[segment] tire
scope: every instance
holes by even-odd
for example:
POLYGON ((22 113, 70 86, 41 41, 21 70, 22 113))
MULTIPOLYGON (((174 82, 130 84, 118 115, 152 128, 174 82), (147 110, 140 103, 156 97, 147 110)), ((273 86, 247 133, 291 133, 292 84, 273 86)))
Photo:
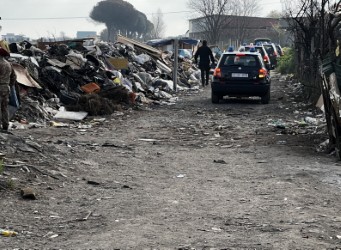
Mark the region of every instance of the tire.
POLYGON ((261 96, 261 103, 264 104, 269 104, 270 100, 270 88, 267 93, 263 96, 261 96))
POLYGON ((219 103, 219 99, 220 99, 218 95, 212 91, 211 93, 211 97, 212 103, 217 104, 219 103))

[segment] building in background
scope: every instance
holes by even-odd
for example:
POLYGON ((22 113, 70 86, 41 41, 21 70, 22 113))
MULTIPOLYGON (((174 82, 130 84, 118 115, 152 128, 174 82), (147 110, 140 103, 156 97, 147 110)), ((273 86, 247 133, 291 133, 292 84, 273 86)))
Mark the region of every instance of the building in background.
POLYGON ((95 31, 77 31, 76 37, 77 39, 88 38, 93 38, 97 37, 97 32, 95 31))
MULTIPOLYGON (((285 19, 273 18, 254 17, 244 16, 225 16, 226 20, 224 25, 221 31, 220 38, 216 45, 222 48, 229 46, 237 47, 244 43, 249 43, 253 42, 255 38, 270 38, 272 42, 279 43, 285 46, 289 46, 291 42, 289 34, 287 30, 288 25, 285 19)), ((205 29, 201 26, 203 22, 204 18, 198 18, 194 19, 189 19, 189 37, 202 40, 207 38, 205 33, 205 29)))
POLYGON ((16 35, 13 33, 7 33, 6 35, 2 35, 2 40, 4 40, 8 42, 8 43, 12 43, 21 42, 25 40, 29 41, 29 38, 23 35, 16 35))

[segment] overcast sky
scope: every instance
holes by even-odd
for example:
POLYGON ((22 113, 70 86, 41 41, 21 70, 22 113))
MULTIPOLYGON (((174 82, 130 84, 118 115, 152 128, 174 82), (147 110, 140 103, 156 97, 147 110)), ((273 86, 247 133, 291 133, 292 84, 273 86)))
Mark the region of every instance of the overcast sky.
MULTIPOLYGON (((43 37, 59 37, 62 31, 69 37, 75 37, 77 31, 97 31, 98 33, 105 28, 103 24, 95 24, 88 16, 92 9, 101 0, 4 0, 0 0, 0 18, 1 16, 0 25, 2 28, 0 35, 4 35, 8 33, 22 34, 28 36, 32 39, 43 37)), ((164 15, 164 21, 166 25, 165 36, 184 35, 188 29, 188 19, 193 18, 193 16, 186 4, 188 0, 125 0, 132 4, 136 9, 146 14, 148 19, 152 21, 152 15, 160 8, 164 15)), ((280 0, 264 0, 260 2, 260 11, 259 16, 265 16, 272 10, 276 10, 281 11, 281 7, 280 0)))

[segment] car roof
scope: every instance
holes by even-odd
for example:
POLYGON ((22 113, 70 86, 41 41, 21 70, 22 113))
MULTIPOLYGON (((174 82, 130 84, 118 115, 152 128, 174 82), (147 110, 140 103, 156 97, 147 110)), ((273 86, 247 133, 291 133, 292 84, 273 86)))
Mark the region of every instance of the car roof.
POLYGON ((241 47, 246 47, 250 48, 254 47, 255 48, 264 48, 264 46, 262 45, 245 45, 241 47))
POLYGON ((235 51, 231 52, 225 52, 221 55, 235 55, 237 54, 242 55, 240 54, 247 55, 252 55, 259 54, 259 52, 255 51, 256 52, 244 51, 235 51))
POLYGON ((261 45, 266 46, 270 46, 274 47, 277 46, 273 43, 264 43, 261 45))

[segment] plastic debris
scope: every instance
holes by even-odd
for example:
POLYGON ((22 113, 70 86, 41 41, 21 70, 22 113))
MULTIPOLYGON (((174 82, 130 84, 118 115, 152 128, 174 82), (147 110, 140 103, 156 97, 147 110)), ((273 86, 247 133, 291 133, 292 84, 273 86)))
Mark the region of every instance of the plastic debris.
POLYGON ((276 121, 272 121, 267 125, 282 129, 285 129, 286 128, 286 124, 280 119, 276 121))
POLYGON ((9 237, 16 236, 18 233, 14 231, 10 230, 0 229, 0 234, 5 237, 9 237))
POLYGON ((304 120, 308 123, 314 125, 318 125, 318 120, 315 118, 309 117, 305 117, 304 120))

